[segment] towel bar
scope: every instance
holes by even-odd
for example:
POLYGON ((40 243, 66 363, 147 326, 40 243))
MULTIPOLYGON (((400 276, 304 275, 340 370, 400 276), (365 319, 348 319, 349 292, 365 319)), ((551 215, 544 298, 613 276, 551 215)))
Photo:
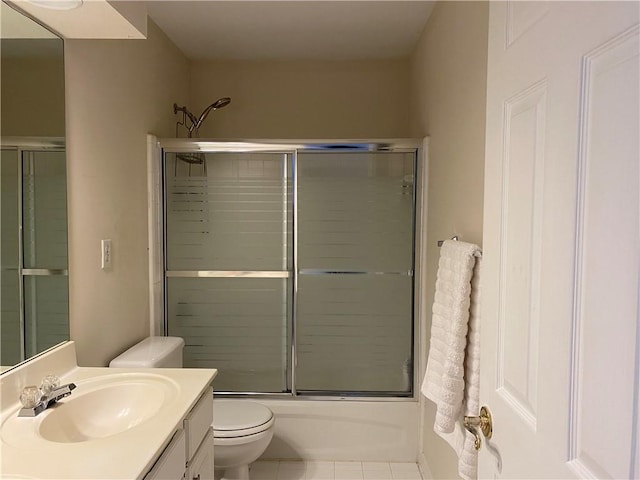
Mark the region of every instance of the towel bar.
MULTIPOLYGON (((444 240, 440 240, 437 242, 437 246, 440 247, 441 247, 444 242, 444 240)), ((456 235, 452 237, 451 240, 458 241, 459 239, 460 238, 456 235)))

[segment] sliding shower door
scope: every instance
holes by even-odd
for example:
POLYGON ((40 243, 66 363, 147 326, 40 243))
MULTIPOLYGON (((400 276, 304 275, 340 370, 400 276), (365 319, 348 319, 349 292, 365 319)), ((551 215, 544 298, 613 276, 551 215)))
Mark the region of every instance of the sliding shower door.
POLYGON ((405 397, 413 394, 413 293, 416 149, 375 151, 368 145, 349 152, 344 145, 334 149, 322 144, 307 148, 297 146, 277 152, 264 152, 269 146, 252 144, 243 151, 221 151, 236 148, 219 142, 208 152, 164 152, 165 200, 165 277, 167 334, 185 338, 185 366, 217 368, 216 392, 381 397, 405 397))
POLYGON ((66 156, 64 151, 22 151, 22 189, 23 263, 22 267, 24 304, 26 357, 30 356, 69 338, 68 286, 67 267, 68 263, 67 244, 66 156))
POLYGON ((185 367, 217 368, 216 389, 220 391, 282 393, 290 389, 288 380, 292 300, 292 216, 291 155, 286 153, 167 153, 165 158, 166 206, 166 277, 168 334, 185 338, 185 367))
POLYGON ((358 392, 377 396, 410 394, 412 385, 414 196, 413 189, 415 154, 392 152, 356 152, 352 153, 315 152, 298 154, 298 292, 296 304, 297 336, 297 361, 295 385, 298 391, 317 394, 358 392))
POLYGON ((1 178, 2 182, 1 307, 0 333, 2 365, 10 365, 44 350, 69 338, 68 304, 67 247, 66 162, 64 150, 57 148, 39 149, 26 147, 2 148, 1 178))
POLYGON ((2 149, 0 167, 1 181, 0 196, 1 219, 0 238, 0 267, 0 365, 6 366, 15 364, 24 359, 24 344, 22 338, 22 333, 20 282, 20 221, 19 156, 17 149, 2 149))

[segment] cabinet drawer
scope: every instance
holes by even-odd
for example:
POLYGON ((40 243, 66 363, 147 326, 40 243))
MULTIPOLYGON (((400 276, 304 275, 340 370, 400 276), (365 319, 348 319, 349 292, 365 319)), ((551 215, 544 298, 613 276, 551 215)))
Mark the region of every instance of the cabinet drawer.
POLYGON ((213 421, 213 391, 210 386, 205 392, 191 411, 184 420, 184 427, 186 438, 186 456, 187 460, 192 459, 213 421))
POLYGON ((183 430, 179 430, 174 436, 169 444, 151 470, 144 478, 144 480, 178 480, 182 479, 184 475, 186 462, 185 453, 185 434, 183 430))
POLYGON ((203 441, 192 460, 188 466, 186 480, 214 480, 214 448, 213 427, 209 427, 208 431, 203 441))

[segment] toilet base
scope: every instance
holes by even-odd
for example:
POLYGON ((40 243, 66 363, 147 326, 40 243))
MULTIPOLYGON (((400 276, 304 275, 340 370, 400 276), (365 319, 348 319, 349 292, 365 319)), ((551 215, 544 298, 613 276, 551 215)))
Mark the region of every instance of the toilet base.
POLYGON ((273 436, 273 418, 268 425, 266 430, 252 435, 237 437, 216 437, 214 432, 214 466, 217 480, 219 472, 221 475, 220 480, 249 480, 249 465, 256 460, 263 454, 270 442, 273 436))
POLYGON ((250 480, 249 473, 249 466, 245 464, 240 466, 231 467, 221 470, 222 474, 220 477, 216 474, 215 478, 221 480, 250 480))

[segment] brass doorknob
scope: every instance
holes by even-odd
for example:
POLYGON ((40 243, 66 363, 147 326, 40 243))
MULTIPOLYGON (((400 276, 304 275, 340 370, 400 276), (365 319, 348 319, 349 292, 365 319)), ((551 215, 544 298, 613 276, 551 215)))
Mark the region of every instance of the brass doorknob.
POLYGON ((480 416, 465 416, 463 423, 465 428, 474 435, 475 439, 474 445, 477 451, 481 446, 481 440, 476 428, 480 428, 484 436, 489 440, 492 436, 492 416, 487 406, 482 406, 480 410, 480 416))

